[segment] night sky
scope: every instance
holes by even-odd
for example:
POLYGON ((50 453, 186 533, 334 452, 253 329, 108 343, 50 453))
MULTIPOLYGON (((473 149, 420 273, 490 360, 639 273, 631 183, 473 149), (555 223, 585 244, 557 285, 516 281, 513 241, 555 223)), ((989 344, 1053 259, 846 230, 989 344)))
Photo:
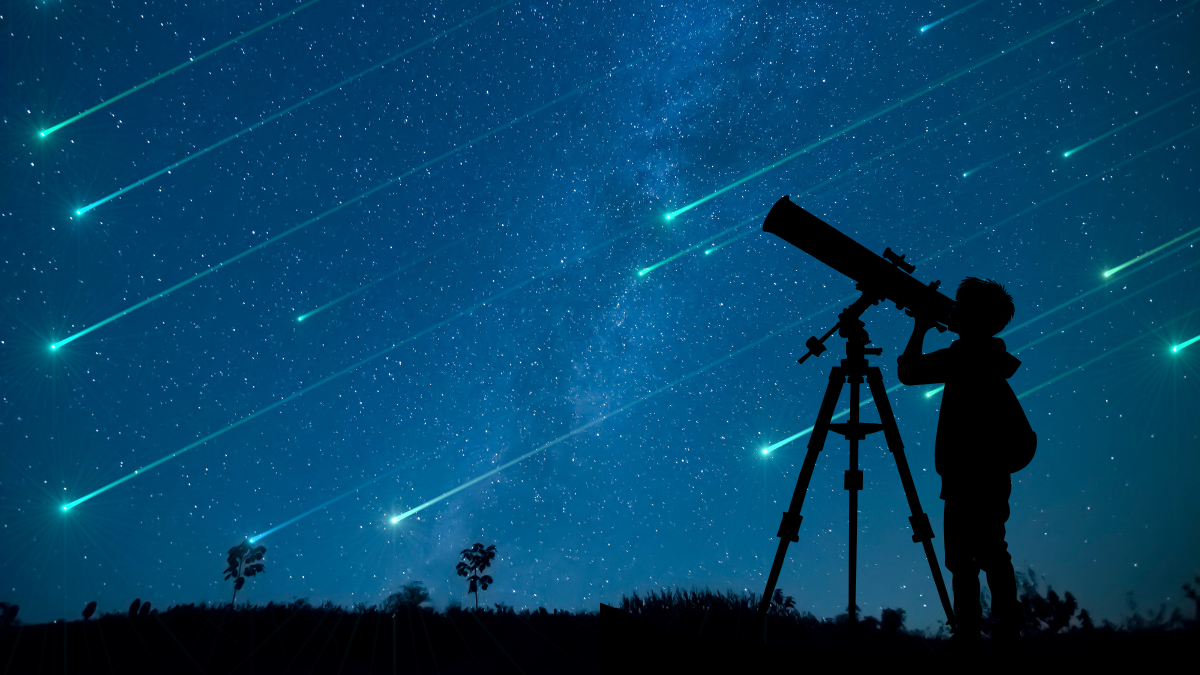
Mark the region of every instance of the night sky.
MULTIPOLYGON (((763 448, 810 427, 840 346, 799 366, 807 336, 824 333, 855 294, 852 281, 760 228, 764 212, 783 194, 874 250, 905 253, 923 282, 979 276, 1004 282, 1016 301, 1015 331, 1002 337, 1024 364, 1011 380, 1041 441, 1032 465, 1015 475, 1007 537, 1015 562, 1104 619, 1128 617, 1127 593, 1144 609, 1180 605, 1180 585, 1200 572, 1200 343, 1171 351, 1200 332, 1199 132, 1200 4, 1186 0, 987 1, 921 32, 970 2, 720 4, 514 1, 478 18, 491 4, 321 1, 43 137, 41 132, 301 5, 300 1, 6 2, 3 10, 0 238, 0 600, 19 603, 24 621, 76 618, 85 604, 228 602, 224 553, 250 535, 267 548, 266 575, 251 580, 238 600, 377 603, 409 581, 425 582, 437 607, 471 600, 453 565, 476 540, 500 551, 481 602, 593 611, 630 593, 669 588, 762 591, 808 437, 764 453, 763 448), (88 206, 350 77, 348 83, 79 215, 88 206), (532 451, 530 456, 393 524, 394 518, 532 451), (665 216, 806 148, 810 149, 668 220, 665 216), (81 336, 58 344, 178 284, 178 288, 81 336), (190 278, 256 246, 251 253, 187 284, 190 278), (1103 272, 1153 250, 1151 255, 1105 279, 1103 272)), ((902 606, 918 628, 943 618, 920 546, 913 544, 896 467, 877 434, 864 445, 858 588, 864 613, 902 606)), ((779 585, 803 610, 827 617, 846 611, 846 442, 830 436, 779 585)), ((929 387, 899 387, 891 395, 918 489, 941 545, 942 504, 932 458, 939 400, 929 387)), ((865 315, 888 387, 913 321, 885 303, 865 315)), ((927 338, 927 350, 949 345, 951 333, 927 338)))

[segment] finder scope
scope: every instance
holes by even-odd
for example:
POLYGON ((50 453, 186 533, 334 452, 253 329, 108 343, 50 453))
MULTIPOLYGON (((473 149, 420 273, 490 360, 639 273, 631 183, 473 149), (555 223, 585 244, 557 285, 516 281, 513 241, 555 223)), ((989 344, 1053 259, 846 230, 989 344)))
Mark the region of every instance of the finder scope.
POLYGON ((776 235, 858 283, 858 287, 870 300, 887 300, 895 303, 898 309, 905 309, 911 315, 937 322, 940 328, 949 324, 953 300, 937 290, 940 280, 926 285, 910 275, 916 267, 904 261, 904 257, 887 248, 881 257, 789 200, 789 196, 784 196, 772 207, 763 224, 763 231, 776 235))

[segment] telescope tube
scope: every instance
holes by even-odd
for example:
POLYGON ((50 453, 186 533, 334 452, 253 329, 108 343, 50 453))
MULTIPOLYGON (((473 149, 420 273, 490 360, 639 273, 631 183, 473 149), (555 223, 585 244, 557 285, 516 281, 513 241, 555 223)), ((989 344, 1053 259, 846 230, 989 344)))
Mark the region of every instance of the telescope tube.
POLYGON ((822 220, 790 201, 787 195, 773 205, 764 222, 762 231, 774 234, 858 283, 858 288, 873 299, 893 301, 898 309, 906 309, 913 315, 948 326, 953 300, 937 290, 940 281, 925 285, 899 268, 904 263, 897 258, 890 261, 876 254, 822 220))

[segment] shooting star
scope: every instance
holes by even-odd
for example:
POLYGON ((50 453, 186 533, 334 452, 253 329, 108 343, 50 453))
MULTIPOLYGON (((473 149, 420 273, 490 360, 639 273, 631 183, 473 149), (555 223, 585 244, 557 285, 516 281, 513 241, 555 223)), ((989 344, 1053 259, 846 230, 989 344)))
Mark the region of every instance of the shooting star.
POLYGON ((325 508, 370 486, 377 482, 412 466, 418 460, 414 458, 403 465, 380 475, 346 492, 340 494, 315 507, 314 507, 263 532, 249 537, 248 542, 254 543, 325 508))
MULTIPOLYGON (((706 250, 704 255, 710 255, 720 249, 753 233, 758 230, 752 230, 754 231, 745 232, 737 235, 706 250)), ((765 217, 767 212, 763 212, 761 217, 765 217)))
MULTIPOLYGON (((724 230, 682 250, 666 258, 659 262, 638 271, 638 276, 644 276, 650 272, 719 238, 760 218, 765 216, 768 211, 762 211, 724 230)), ((756 230, 752 230, 740 236, 744 236, 756 230)))
POLYGON ((331 208, 195 275, 139 302, 132 306, 64 339, 55 342, 50 345, 51 350, 55 350, 103 326, 131 313, 240 259, 307 227, 313 223, 361 201, 380 191, 390 187, 409 177, 483 141, 567 99, 610 79, 617 74, 643 61, 644 57, 624 66, 619 67, 528 112, 494 128, 354 197, 342 202, 331 208))
POLYGON ((647 394, 642 396, 521 455, 492 469, 392 518, 389 522, 396 524, 494 475, 527 459, 576 436, 620 414, 728 361, 772 338, 791 330, 838 305, 834 303, 809 316, 799 319, 769 333, 726 355, 712 361, 655 389, 647 394))
POLYGON ((986 1, 987 0, 977 0, 977 1, 950 14, 938 19, 931 23, 920 27, 918 32, 923 33, 936 26, 950 19, 955 17, 986 1))
POLYGON ((164 72, 64 121, 39 132, 39 137, 44 138, 68 125, 73 123, 166 77, 198 62, 203 59, 317 3, 322 0, 310 0, 310 1, 228 41, 223 43, 164 72))
POLYGON ((557 272, 614 243, 638 229, 639 224, 620 232, 572 259, 563 261, 537 274, 513 284, 473 305, 435 323, 374 354, 363 359, 256 411, 232 423, 138 469, 82 497, 63 505, 62 510, 67 511, 101 494, 244 424, 299 397, 354 371, 456 320, 490 304, 534 282, 557 272))
POLYGON ((1113 129, 1083 144, 1064 152, 1063 157, 1067 158, 1097 142, 1130 127, 1183 100, 1195 94, 1200 88, 1197 88, 1140 116, 1136 117, 1129 122, 1113 129))
POLYGON ((1148 251, 1124 263, 1103 272, 1103 277, 1108 278, 1132 265, 1139 263, 1146 258, 1155 254, 1187 238, 1200 233, 1200 226, 1148 251))
POLYGON ((307 104, 403 57, 471 24, 476 21, 497 11, 516 0, 506 0, 462 22, 346 78, 339 82, 278 111, 245 128, 183 158, 87 205, 74 210, 75 216, 81 216, 95 208, 209 153, 307 104))
POLYGON ((391 278, 412 267, 460 243, 467 241, 471 237, 465 237, 444 245, 385 275, 360 286, 306 313, 297 316, 297 322, 302 322, 312 316, 361 292, 381 282, 391 278))
POLYGON ((1175 345, 1172 349, 1172 353, 1177 353, 1183 349, 1199 341, 1200 341, 1200 335, 1198 335, 1182 343, 1175 345))
POLYGON ((728 184, 711 193, 665 215, 666 220, 671 220, 743 184, 759 177, 783 165, 884 115, 1024 46, 1062 27, 1096 11, 1115 0, 1101 0, 1087 8, 1055 22, 1004 48, 917 91, 903 97, 896 102, 806 146, 728 184))
MULTIPOLYGON (((1126 296, 1120 300, 1110 303, 1079 318, 1063 326, 1041 336, 1019 348, 1013 350, 1012 354, 1017 354, 1034 346, 1047 339, 1063 333, 1073 327, 1080 324, 1149 290, 1200 264, 1198 260, 1126 296)), ((1006 335, 1017 329, 1068 305, 1084 296, 1089 295, 1099 289, 1093 289, 1066 303, 1062 304, 1015 328, 1004 332, 1001 336, 1006 335)), ((942 392, 945 388, 944 385, 925 393, 925 397, 930 398, 942 392)), ((1189 342, 1181 346, 1187 346, 1189 342)))

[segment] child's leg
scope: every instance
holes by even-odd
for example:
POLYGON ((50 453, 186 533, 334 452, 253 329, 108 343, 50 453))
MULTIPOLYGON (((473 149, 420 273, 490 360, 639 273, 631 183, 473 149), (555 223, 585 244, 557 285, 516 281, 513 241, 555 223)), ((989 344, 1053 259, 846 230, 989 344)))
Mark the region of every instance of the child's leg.
POLYGON ((982 528, 980 532, 979 561, 981 567, 986 571, 989 590, 992 597, 992 610, 996 623, 996 634, 1014 634, 1019 632, 1024 624, 1021 607, 1018 601, 1014 569, 1005 539, 1005 523, 1009 516, 1009 507, 1006 494, 1003 503, 997 500, 981 509, 982 528))
POLYGON ((959 500, 950 499, 945 502, 944 517, 944 532, 945 564, 952 576, 954 611, 957 622, 956 635, 969 635, 978 636, 981 624, 980 587, 979 579, 980 567, 976 560, 976 531, 977 525, 973 507, 959 500))

